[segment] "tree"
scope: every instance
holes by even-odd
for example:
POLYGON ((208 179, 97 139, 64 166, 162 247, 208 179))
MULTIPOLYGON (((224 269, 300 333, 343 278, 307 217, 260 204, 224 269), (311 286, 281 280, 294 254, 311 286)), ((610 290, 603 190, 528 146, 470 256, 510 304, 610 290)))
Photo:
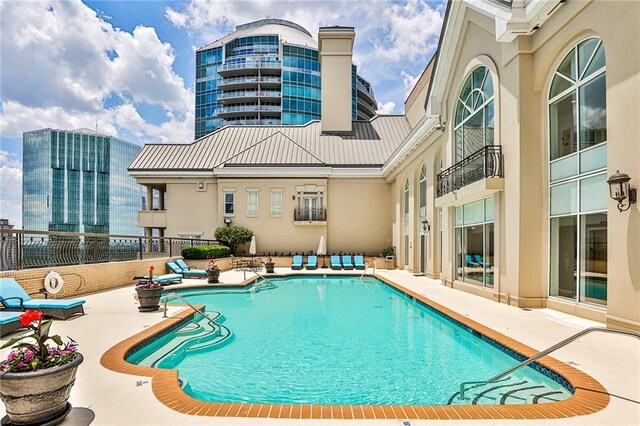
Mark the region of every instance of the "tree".
POLYGON ((241 226, 230 226, 228 227, 220 227, 215 230, 215 236, 218 241, 230 248, 232 254, 235 254, 238 246, 246 243, 250 241, 253 235, 253 232, 246 228, 241 226))

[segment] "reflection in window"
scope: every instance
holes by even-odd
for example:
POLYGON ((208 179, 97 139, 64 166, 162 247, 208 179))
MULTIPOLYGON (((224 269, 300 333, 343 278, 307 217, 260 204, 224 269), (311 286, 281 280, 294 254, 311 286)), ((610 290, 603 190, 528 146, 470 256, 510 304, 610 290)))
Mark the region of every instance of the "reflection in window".
POLYGON ((460 206, 455 209, 456 276, 458 280, 488 287, 493 287, 494 282, 495 252, 493 197, 460 206))

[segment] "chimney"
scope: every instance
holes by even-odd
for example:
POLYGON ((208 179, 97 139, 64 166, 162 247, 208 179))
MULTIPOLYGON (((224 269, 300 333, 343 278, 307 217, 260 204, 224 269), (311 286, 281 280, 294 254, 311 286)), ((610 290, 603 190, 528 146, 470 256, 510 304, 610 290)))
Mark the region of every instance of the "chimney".
POLYGON ((318 37, 319 60, 321 65, 321 127, 322 133, 352 134, 352 57, 355 32, 353 27, 345 27, 336 26, 332 27, 320 27, 318 37))

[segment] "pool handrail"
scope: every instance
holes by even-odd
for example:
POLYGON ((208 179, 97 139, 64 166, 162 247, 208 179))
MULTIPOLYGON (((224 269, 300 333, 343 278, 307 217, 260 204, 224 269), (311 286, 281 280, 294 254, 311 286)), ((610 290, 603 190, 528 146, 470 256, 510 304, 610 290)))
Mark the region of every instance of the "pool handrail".
POLYGON ((210 324, 215 324, 217 323, 201 310, 196 307, 174 292, 168 294, 167 295, 164 299, 164 311, 163 318, 168 318, 167 313, 167 303, 170 297, 172 296, 180 300, 194 310, 202 315, 207 319, 210 324))
POLYGON ((465 400, 465 389, 467 386, 472 384, 481 385, 492 383, 508 375, 517 370, 530 364, 556 350, 561 348, 574 341, 580 337, 589 333, 597 331, 608 333, 627 335, 640 339, 640 333, 632 331, 602 327, 589 327, 571 336, 548 348, 525 360, 515 366, 510 368, 487 380, 483 381, 472 381, 462 382, 460 385, 460 389, 459 400, 465 400))
POLYGON ((373 268, 373 272, 375 275, 375 261, 379 258, 374 258, 372 261, 368 262, 365 268, 360 277, 361 280, 363 280, 363 278, 369 268, 369 266, 372 266, 373 268))

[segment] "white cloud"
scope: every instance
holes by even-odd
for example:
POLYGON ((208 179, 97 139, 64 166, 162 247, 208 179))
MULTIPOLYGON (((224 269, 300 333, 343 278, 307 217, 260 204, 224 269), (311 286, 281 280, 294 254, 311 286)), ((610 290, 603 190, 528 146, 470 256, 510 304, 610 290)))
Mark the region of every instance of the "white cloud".
POLYGON ((22 165, 15 155, 4 150, 0 150, 0 187, 2 187, 2 191, 0 191, 0 218, 9 219, 9 222, 17 228, 21 228, 21 223, 22 169, 22 165))
POLYGON ((396 103, 391 101, 387 102, 378 102, 378 104, 377 113, 382 115, 387 114, 393 114, 395 111, 396 103))
POLYGON ((405 71, 403 69, 400 74, 401 74, 403 87, 405 91, 405 99, 409 95, 412 90, 417 82, 420 76, 420 74, 413 76, 405 71))
POLYGON ((185 87, 183 79, 173 69, 175 55, 171 45, 160 40, 154 28, 138 26, 130 33, 117 28, 80 1, 51 0, 26 2, 0 2, 2 69, 0 80, 2 88, 2 110, 0 114, 0 135, 4 137, 18 137, 22 132, 42 127, 57 127, 67 129, 82 127, 94 128, 97 119, 102 132, 116 135, 123 132, 139 135, 141 142, 166 140, 178 134, 181 142, 193 140, 193 92, 185 87), (144 104, 159 106, 165 111, 167 119, 159 125, 148 123, 140 115, 136 108, 144 104), (124 113, 135 114, 145 125, 121 118, 124 113), (126 127, 136 124, 135 131, 126 127))

